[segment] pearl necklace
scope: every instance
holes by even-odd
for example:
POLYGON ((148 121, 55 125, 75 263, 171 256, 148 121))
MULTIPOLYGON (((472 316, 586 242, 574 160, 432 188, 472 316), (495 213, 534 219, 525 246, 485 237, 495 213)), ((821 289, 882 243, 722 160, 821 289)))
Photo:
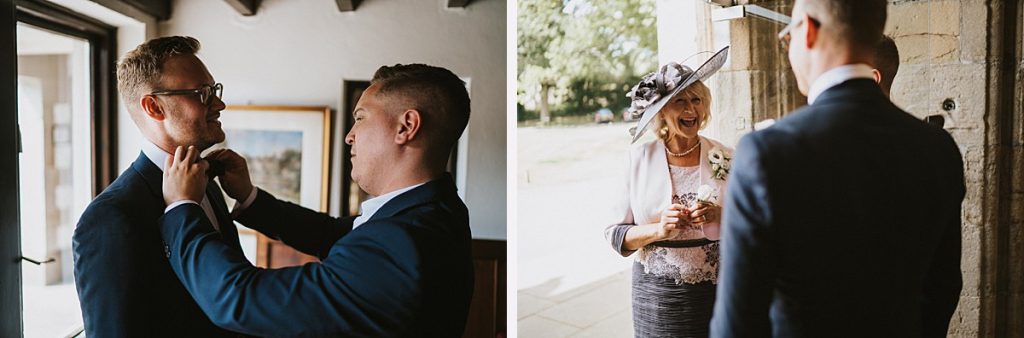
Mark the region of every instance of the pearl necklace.
POLYGON ((666 151, 668 155, 675 157, 683 157, 693 152, 697 149, 698 149, 700 145, 700 141, 698 139, 698 141, 695 145, 681 153, 674 153, 670 151, 666 144, 666 151))

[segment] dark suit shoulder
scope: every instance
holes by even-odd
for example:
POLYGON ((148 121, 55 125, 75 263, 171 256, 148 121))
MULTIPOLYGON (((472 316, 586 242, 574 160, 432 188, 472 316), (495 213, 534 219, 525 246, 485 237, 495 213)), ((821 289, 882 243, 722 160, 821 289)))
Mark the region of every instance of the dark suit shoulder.
POLYGON ((138 219, 145 219, 149 216, 156 217, 164 205, 163 201, 154 196, 147 183, 141 175, 130 167, 90 203, 83 213, 76 228, 76 232, 90 230, 94 227, 102 227, 107 231, 117 231, 130 232, 138 219))

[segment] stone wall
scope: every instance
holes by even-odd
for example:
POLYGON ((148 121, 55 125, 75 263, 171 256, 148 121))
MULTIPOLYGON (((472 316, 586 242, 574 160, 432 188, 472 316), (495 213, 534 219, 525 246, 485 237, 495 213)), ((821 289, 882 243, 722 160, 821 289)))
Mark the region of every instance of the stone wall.
MULTIPOLYGON (((1024 147, 1024 93, 1024 62, 1020 56, 1024 37, 1024 0, 890 0, 886 33, 895 39, 901 55, 901 66, 892 89, 893 102, 915 116, 943 115, 946 119, 945 129, 953 135, 964 157, 967 192, 962 211, 963 256, 962 263, 964 286, 958 310, 951 322, 949 337, 1024 337, 1024 147)), ((715 98, 715 116, 705 133, 731 145, 752 128, 752 123, 769 118, 778 118, 806 103, 806 98, 799 94, 784 51, 778 45, 775 35, 783 26, 762 19, 746 18, 729 21, 727 25, 712 24, 709 16, 705 16, 703 34, 708 41, 725 36, 732 48, 729 62, 710 84, 715 98)), ((740 0, 739 4, 755 4, 789 15, 794 0, 772 1, 740 0)), ((704 4, 707 14, 718 6, 704 4)))

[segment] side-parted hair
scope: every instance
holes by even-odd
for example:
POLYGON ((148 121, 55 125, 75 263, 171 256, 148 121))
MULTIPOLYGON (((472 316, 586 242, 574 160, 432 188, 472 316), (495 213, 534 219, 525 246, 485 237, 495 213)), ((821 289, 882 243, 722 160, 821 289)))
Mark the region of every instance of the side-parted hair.
POLYGON ((884 89, 891 89, 894 79, 897 74, 900 65, 899 52, 896 43, 891 37, 883 36, 876 49, 874 59, 875 67, 881 74, 881 87, 884 89))
POLYGON ((397 64, 393 66, 382 66, 375 72, 370 85, 378 85, 378 94, 395 100, 401 105, 390 112, 396 114, 401 112, 394 110, 415 109, 421 113, 422 130, 431 139, 435 140, 449 152, 456 143, 468 124, 470 113, 470 99, 464 82, 450 70, 422 64, 397 64))
POLYGON ((836 33, 836 37, 849 42, 854 48, 874 49, 883 36, 884 27, 887 19, 887 0, 804 0, 806 12, 826 16, 818 19, 822 21, 822 30, 831 30, 836 33))
POLYGON ((159 83, 163 66, 170 57, 180 55, 194 55, 200 50, 200 42, 193 37, 171 36, 151 39, 125 54, 117 64, 117 80, 119 93, 127 105, 131 107, 144 95, 144 91, 154 89, 159 83))
MULTIPOLYGON (((682 96, 687 97, 697 97, 701 99, 703 113, 700 121, 698 121, 699 125, 699 130, 705 128, 711 117, 712 105, 712 97, 710 89, 701 81, 698 80, 678 93, 676 97, 682 96)), ((651 128, 656 134, 660 138, 664 141, 668 141, 669 136, 667 127, 659 111, 659 116, 653 119, 651 128)), ((675 97, 672 97, 665 106, 667 107, 675 97)))

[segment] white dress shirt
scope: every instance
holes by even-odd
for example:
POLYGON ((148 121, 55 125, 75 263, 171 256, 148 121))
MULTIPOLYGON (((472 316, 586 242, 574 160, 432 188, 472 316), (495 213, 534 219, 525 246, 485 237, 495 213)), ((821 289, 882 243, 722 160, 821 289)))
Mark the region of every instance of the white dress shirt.
POLYGON ((808 104, 813 104, 820 94, 830 88, 852 79, 865 78, 874 79, 872 71, 873 68, 865 64, 850 64, 834 68, 823 73, 814 81, 809 90, 808 95, 808 104))
POLYGON ((353 230, 367 221, 385 204, 392 199, 408 191, 427 183, 425 182, 403 188, 369 199, 361 203, 360 208, 360 214, 353 222, 353 230))
MULTIPOLYGON (((148 159, 152 162, 163 172, 165 169, 166 160, 171 155, 169 154, 152 143, 147 141, 148 142, 143 142, 142 150, 148 159)), ((204 197, 202 201, 198 203, 190 200, 184 200, 175 202, 165 208, 165 213, 170 210, 179 205, 187 203, 193 203, 200 206, 215 229, 219 231, 221 228, 209 199, 204 192, 204 197)))

